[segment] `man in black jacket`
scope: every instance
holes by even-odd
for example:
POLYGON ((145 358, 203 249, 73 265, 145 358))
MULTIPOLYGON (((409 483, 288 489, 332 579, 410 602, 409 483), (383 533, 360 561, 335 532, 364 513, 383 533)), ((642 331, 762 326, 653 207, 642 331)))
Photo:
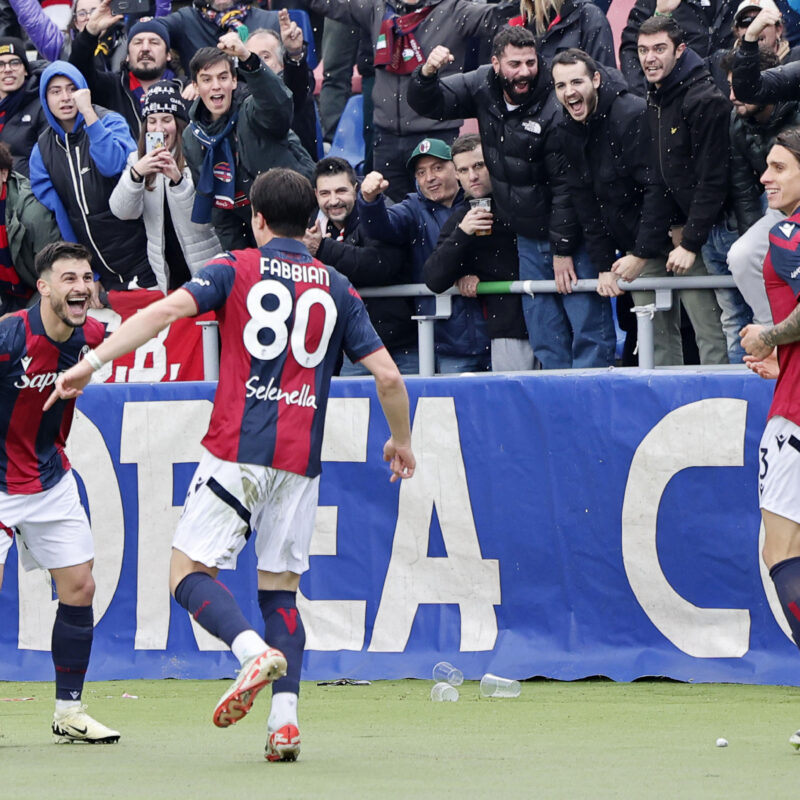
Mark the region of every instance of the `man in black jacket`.
POLYGON ((564 163, 556 142, 555 129, 561 111, 553 94, 548 67, 537 58, 534 35, 525 28, 515 27, 502 29, 493 40, 492 64, 468 73, 439 78, 439 69, 453 58, 445 47, 435 47, 424 64, 413 73, 407 100, 416 112, 437 119, 477 117, 485 159, 491 177, 493 196, 499 215, 509 221, 517 235, 521 279, 555 280, 561 294, 540 294, 522 299, 532 349, 544 368, 596 367, 613 365, 615 338, 610 305, 606 299, 586 292, 572 293, 572 284, 579 278, 597 278, 597 271, 583 248, 577 248, 580 237, 565 184, 564 163))
POLYGON ((687 46, 702 58, 708 57, 722 49, 730 49, 734 41, 733 21, 738 5, 728 0, 636 0, 629 14, 627 23, 621 34, 619 57, 620 68, 633 92, 644 95, 647 89, 648 82, 643 77, 643 71, 638 55, 638 38, 640 26, 654 15, 673 19, 684 33, 687 46))
MULTIPOLYGON (((136 23, 128 30, 127 57, 119 72, 106 72, 97 69, 94 56, 98 41, 107 29, 121 20, 123 16, 111 14, 110 0, 103 0, 91 16, 83 31, 77 35, 72 45, 69 60, 84 75, 95 102, 122 115, 128 123, 134 140, 139 138, 142 122, 142 104, 147 90, 157 82, 175 78, 171 68, 170 37, 164 24, 156 19, 136 23)), ((176 80, 176 84, 182 86, 181 82, 176 80)))
POLYGON ((14 170, 27 177, 29 173, 29 156, 39 136, 48 126, 39 98, 39 79, 43 67, 41 62, 31 68, 22 41, 13 37, 2 37, 0 41, 0 140, 10 147, 14 161, 14 170))
MULTIPOLYGON (((639 58, 649 86, 647 101, 652 160, 668 190, 667 200, 672 218, 671 238, 674 246, 668 255, 665 275, 708 275, 701 251, 714 225, 721 220, 727 194, 730 157, 728 131, 730 104, 716 87, 702 59, 685 45, 683 32, 671 18, 658 15, 642 23, 638 39, 639 58)), ((695 330, 701 364, 728 363, 727 347, 720 323, 720 310, 712 292, 698 293, 680 297, 695 330)), ((674 303, 671 312, 660 312, 662 329, 656 328, 658 358, 658 338, 666 364, 683 363, 679 324, 679 307, 674 303)), ((652 293, 634 293, 634 300, 640 305, 651 301, 652 293)))
MULTIPOLYGON (((730 126, 732 154, 731 171, 731 189, 740 237, 732 246, 728 254, 728 264, 741 293, 752 310, 753 321, 760 325, 772 325, 772 315, 764 285, 763 266, 769 244, 768 235, 770 228, 785 216, 780 210, 768 208, 764 212, 762 205, 764 190, 760 180, 767 167, 767 155, 779 133, 788 128, 800 126, 800 91, 796 100, 750 103, 739 101, 736 89, 731 87, 731 99, 734 105, 730 126)), ((756 52, 762 73, 777 66, 777 56, 772 52, 760 49, 756 52)), ((732 70, 739 57, 734 50, 723 61, 733 84, 732 70)))
MULTIPOLYGON (((412 282, 409 272, 410 259, 405 248, 377 241, 368 237, 360 224, 357 203, 358 181, 351 165, 342 158, 330 157, 321 160, 316 166, 312 182, 319 207, 319 215, 304 237, 304 242, 312 255, 349 278, 354 287, 385 286, 412 282)), ((417 347, 417 325, 411 318, 415 311, 410 298, 371 298, 365 301, 369 316, 384 345, 403 374, 416 374, 419 370, 417 347)), ((367 369, 358 364, 352 364, 346 357, 340 375, 368 375, 367 369)))
MULTIPOLYGON (((432 291, 443 292, 455 284, 464 297, 477 297, 477 285, 482 281, 511 281, 517 278, 517 260, 516 237, 508 222, 491 209, 491 180, 484 158, 480 138, 477 134, 467 134, 456 139, 452 147, 453 162, 464 193, 464 200, 443 225, 436 248, 423 266, 425 282, 432 291)), ((512 294, 491 294, 483 297, 491 346, 492 371, 516 371, 533 369, 535 361, 525 325, 520 296, 512 294)))

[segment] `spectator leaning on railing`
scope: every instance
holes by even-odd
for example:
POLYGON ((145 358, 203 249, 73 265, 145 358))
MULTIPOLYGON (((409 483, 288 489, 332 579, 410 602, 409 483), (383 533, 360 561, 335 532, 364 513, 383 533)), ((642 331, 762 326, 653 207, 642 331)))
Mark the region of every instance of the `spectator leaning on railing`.
MULTIPOLYGON (((643 22, 638 35, 638 54, 648 85, 648 112, 651 163, 659 169, 661 178, 668 190, 667 200, 673 221, 671 232, 673 247, 668 256, 664 275, 707 275, 701 251, 713 226, 721 218, 728 191, 730 155, 728 130, 730 103, 719 91, 702 59, 685 45, 683 32, 671 17, 657 16, 643 22)), ((701 290, 682 290, 679 295, 694 328, 701 364, 728 364, 727 346, 720 322, 720 310, 712 293, 701 290)), ((655 319, 656 364, 680 364, 684 362, 680 329, 680 307, 674 302, 671 310, 657 312, 655 319)), ((636 292, 633 297, 638 306, 653 302, 653 294, 636 292)))
POLYGON ((424 65, 415 71, 409 91, 409 103, 417 112, 439 119, 477 116, 485 159, 492 179, 493 201, 501 217, 509 221, 517 235, 520 279, 555 280, 560 294, 540 294, 522 299, 526 325, 533 350, 544 368, 601 367, 613 365, 615 337, 609 300, 589 293, 571 293, 576 278, 597 278, 597 271, 583 248, 578 246, 579 233, 566 185, 565 164, 557 143, 556 127, 562 111, 553 94, 548 66, 537 58, 534 35, 523 27, 506 27, 493 40, 492 64, 469 73, 440 78, 439 69, 453 57, 445 47, 435 48, 424 65))
MULTIPOLYGON (((424 279, 429 288, 436 292, 443 292, 455 285, 464 297, 477 297, 477 285, 482 281, 506 281, 518 279, 516 237, 509 223, 491 208, 491 179, 485 163, 480 138, 477 134, 467 134, 457 138, 452 147, 453 162, 465 196, 442 228, 436 248, 424 264, 424 279), (471 200, 487 200, 489 205, 472 204, 471 200)), ((525 325, 520 296, 516 294, 490 294, 480 298, 485 307, 488 332, 491 344, 491 363, 493 371, 533 370, 535 361, 525 325)))
MULTIPOLYGON (((403 201, 387 207, 384 196, 389 184, 381 173, 373 171, 364 178, 358 197, 359 217, 367 235, 374 239, 409 248, 412 255, 412 282, 423 282, 423 265, 436 246, 442 227, 460 202, 463 193, 459 186, 449 146, 440 139, 423 139, 414 150, 408 164, 408 169, 417 181, 417 192, 408 194, 403 201)), ((474 298, 456 297, 452 301, 451 317, 435 322, 436 371, 442 373, 489 370, 489 342, 480 304, 474 298)), ((433 315, 435 306, 433 298, 417 299, 417 314, 433 315)))

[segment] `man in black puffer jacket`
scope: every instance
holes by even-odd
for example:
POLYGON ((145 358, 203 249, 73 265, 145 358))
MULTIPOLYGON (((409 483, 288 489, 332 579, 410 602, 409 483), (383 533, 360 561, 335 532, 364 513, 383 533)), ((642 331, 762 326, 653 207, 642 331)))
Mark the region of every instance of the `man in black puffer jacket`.
POLYGON ((543 294, 523 298, 523 310, 532 347, 544 368, 596 367, 613 365, 615 340, 610 304, 603 298, 586 293, 571 293, 576 278, 597 278, 597 271, 583 249, 576 249, 580 237, 566 185, 565 164, 556 141, 556 124, 562 112, 554 96, 548 68, 536 55, 534 35, 523 27, 503 28, 494 38, 492 64, 469 73, 438 78, 438 70, 453 57, 445 48, 434 48, 425 64, 413 73, 407 99, 414 111, 437 120, 477 116, 485 160, 491 176, 493 201, 500 217, 508 220, 517 236, 521 279, 556 280, 561 294, 543 294))
MULTIPOLYGON (((769 243, 768 231, 785 216, 779 209, 762 209, 763 187, 759 179, 765 171, 767 155, 779 133, 788 128, 800 126, 800 91, 797 99, 772 102, 748 103, 740 101, 734 88, 730 93, 734 109, 731 115, 730 130, 732 157, 731 164, 731 191, 740 237, 732 246, 728 254, 728 265, 742 295, 752 310, 753 322, 762 325, 772 325, 772 314, 764 285, 763 266, 769 243)), ((775 68, 779 59, 774 53, 761 49, 758 54, 761 72, 775 68)), ((731 52, 722 61, 732 83, 732 71, 738 57, 736 52, 731 52)))
MULTIPOLYGON (((730 103, 719 91, 702 59, 685 45, 683 32, 670 17, 657 16, 643 22, 638 37, 639 56, 649 87, 647 101, 652 160, 668 190, 667 200, 671 207, 673 225, 671 232, 673 247, 667 259, 666 271, 679 275, 708 275, 701 251, 716 223, 722 219, 728 188, 730 156, 728 128, 730 103)), ((681 298, 694 328, 702 364, 728 363, 727 345, 721 329, 720 310, 711 294, 698 292, 708 303, 688 304, 681 298)), ((673 323, 662 333, 669 338, 661 343, 668 364, 682 363, 682 351, 678 321, 680 312, 673 303, 673 323)), ((636 292, 633 300, 642 305, 636 292)))
POLYGON ((601 273, 614 273, 603 277, 603 283, 614 287, 617 279, 633 280, 639 276, 648 259, 660 258, 663 266, 669 243, 668 234, 670 219, 665 187, 651 165, 645 100, 629 91, 623 76, 616 70, 603 67, 582 50, 570 49, 557 54, 552 64, 555 93, 565 110, 559 123, 558 140, 569 167, 567 172, 572 201, 591 257, 601 273))

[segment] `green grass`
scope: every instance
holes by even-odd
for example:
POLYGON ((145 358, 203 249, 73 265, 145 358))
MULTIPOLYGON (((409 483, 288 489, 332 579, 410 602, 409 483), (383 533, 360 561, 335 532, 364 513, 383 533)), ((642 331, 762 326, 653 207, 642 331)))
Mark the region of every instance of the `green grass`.
POLYGON ((83 697, 94 717, 122 731, 120 744, 109 746, 51 744, 52 683, 0 683, 1 698, 35 696, 31 702, 0 702, 0 784, 3 798, 149 798, 226 799, 365 798, 493 798, 796 798, 800 792, 800 758, 786 740, 800 725, 800 688, 691 684, 654 681, 620 684, 604 681, 524 683, 519 699, 480 699, 476 682, 464 683, 458 703, 431 703, 429 681, 377 682, 367 687, 320 687, 304 682, 301 697, 302 756, 296 764, 269 764, 263 760, 268 693, 261 695, 249 717, 225 731, 212 727, 210 713, 227 682, 166 680, 90 683, 83 697), (729 748, 716 748, 717 737, 728 738, 729 748), (123 692, 138 695, 138 699, 122 699, 123 692))

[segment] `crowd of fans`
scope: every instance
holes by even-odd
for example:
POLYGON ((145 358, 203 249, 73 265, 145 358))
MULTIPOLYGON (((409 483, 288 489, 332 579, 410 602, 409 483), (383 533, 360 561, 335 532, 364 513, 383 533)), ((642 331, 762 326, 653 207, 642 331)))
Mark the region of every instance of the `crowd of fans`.
MULTIPOLYGON (((0 315, 22 308, 36 297, 32 256, 48 242, 63 238, 88 247, 97 280, 93 306, 102 308, 108 292, 144 289, 167 292, 181 286, 218 250, 253 247, 248 193, 255 176, 273 167, 289 167, 310 178, 320 207, 304 238, 310 253, 343 273, 358 287, 425 282, 435 293, 457 287, 447 316, 433 298, 385 297, 366 301, 371 319, 403 373, 419 371, 415 315, 435 316, 436 369, 441 372, 611 366, 619 362, 614 314, 629 338, 620 362, 634 365, 632 306, 653 303, 653 292, 623 292, 618 283, 644 277, 733 274, 738 289, 675 291, 672 307, 654 314, 656 365, 740 363, 739 331, 749 322, 771 323, 761 271, 769 229, 782 215, 767 208, 760 181, 768 151, 780 131, 800 124, 800 19, 783 0, 635 0, 616 54, 605 3, 586 0, 293 0, 264 8, 237 0, 197 0, 179 8, 158 0, 139 18, 115 14, 112 0, 76 0, 69 6, 30 0, 0 0, 0 315), (363 165, 326 155, 351 90, 354 65, 362 79, 365 151, 363 165), (527 296, 477 293, 480 281, 555 280, 558 293, 527 296), (312 42, 285 7, 310 13, 316 27, 312 42), (318 101, 309 52, 321 52, 323 79, 318 101), (579 278, 598 278, 598 293, 572 291, 579 278), (463 131, 465 120, 476 120, 478 133, 463 131)), ((359 374, 361 367, 345 361, 341 374, 359 374)))

